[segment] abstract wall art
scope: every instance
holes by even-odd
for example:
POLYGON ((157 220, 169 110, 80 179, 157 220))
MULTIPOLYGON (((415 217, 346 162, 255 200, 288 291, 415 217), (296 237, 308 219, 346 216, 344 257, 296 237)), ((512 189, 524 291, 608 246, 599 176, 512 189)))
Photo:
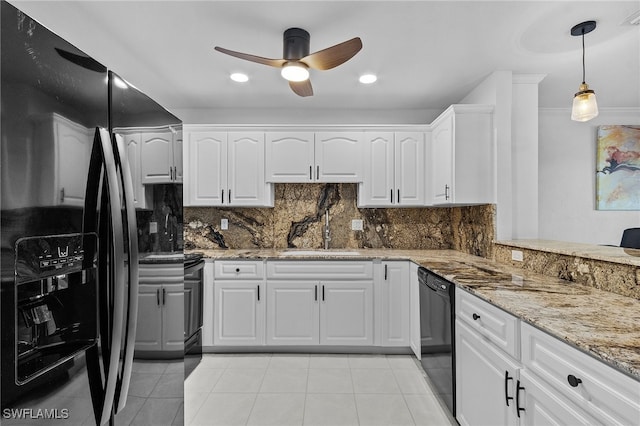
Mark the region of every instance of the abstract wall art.
POLYGON ((622 125, 602 125, 598 127, 597 140, 596 167, 596 210, 640 210, 640 126, 622 125))

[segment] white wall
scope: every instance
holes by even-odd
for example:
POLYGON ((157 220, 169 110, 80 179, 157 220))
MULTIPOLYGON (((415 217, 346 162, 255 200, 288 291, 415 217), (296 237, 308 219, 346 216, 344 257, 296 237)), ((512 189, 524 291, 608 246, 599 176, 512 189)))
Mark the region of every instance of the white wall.
POLYGON ((547 239, 598 244, 619 245, 623 229, 640 226, 640 211, 595 211, 595 193, 596 147, 597 125, 606 124, 640 125, 640 109, 625 108, 601 110, 599 116, 587 123, 578 123, 570 120, 570 109, 539 109, 539 238, 547 239))
POLYGON ((494 105, 494 123, 496 131, 496 162, 497 166, 496 183, 497 220, 496 227, 496 239, 501 240, 511 239, 513 231, 513 211, 512 158, 511 136, 512 130, 512 71, 495 71, 465 97, 459 103, 486 104, 494 105))

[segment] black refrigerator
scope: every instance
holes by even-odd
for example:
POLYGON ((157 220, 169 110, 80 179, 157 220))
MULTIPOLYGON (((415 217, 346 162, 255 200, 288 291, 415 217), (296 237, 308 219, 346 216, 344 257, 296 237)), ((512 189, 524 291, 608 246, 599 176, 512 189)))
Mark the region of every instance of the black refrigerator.
POLYGON ((141 234, 137 224, 129 153, 123 138, 117 136, 114 130, 145 126, 180 125, 180 120, 105 67, 3 0, 1 6, 0 178, 1 284, 0 290, 1 418, 3 424, 49 424, 54 421, 70 424, 114 424, 115 415, 126 405, 134 356, 138 298, 138 242, 141 234), (47 397, 63 388, 70 374, 83 376, 86 389, 76 389, 72 405, 47 397))

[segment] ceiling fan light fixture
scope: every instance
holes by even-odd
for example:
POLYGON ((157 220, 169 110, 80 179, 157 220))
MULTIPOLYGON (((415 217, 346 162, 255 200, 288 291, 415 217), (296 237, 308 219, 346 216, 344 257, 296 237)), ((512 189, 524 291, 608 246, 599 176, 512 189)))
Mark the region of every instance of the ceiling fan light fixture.
POLYGON ((374 74, 364 74, 359 77, 359 82, 363 84, 371 84, 377 81, 377 76, 374 74))
POLYGON ((283 67, 281 71, 282 77, 287 80, 293 82, 300 82, 308 80, 310 75, 306 65, 301 62, 287 62, 283 67))
POLYGON ((248 81, 249 79, 247 75, 243 73, 233 73, 230 75, 230 79, 236 82, 243 83, 248 81))
POLYGON ((596 27, 596 22, 592 20, 580 23, 571 28, 570 32, 572 36, 578 36, 582 37, 582 82, 579 87, 578 91, 574 96, 572 107, 571 119, 575 121, 585 122, 594 118, 599 115, 595 92, 589 88, 585 81, 585 54, 584 35, 593 31, 596 27))

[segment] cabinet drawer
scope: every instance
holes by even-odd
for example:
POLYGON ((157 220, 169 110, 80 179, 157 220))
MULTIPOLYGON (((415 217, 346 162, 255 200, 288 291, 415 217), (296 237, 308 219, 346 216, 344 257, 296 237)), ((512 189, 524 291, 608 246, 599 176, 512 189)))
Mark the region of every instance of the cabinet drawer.
POLYGON ((526 370, 534 373, 571 400, 598 418, 604 424, 639 424, 640 416, 640 382, 620 372, 558 339, 527 324, 522 323, 522 362, 526 370), (574 387, 568 382, 570 374, 582 381, 574 387))
POLYGON ((455 305, 456 317, 470 325, 473 329, 481 334, 506 353, 519 360, 520 352, 519 327, 519 320, 515 317, 483 300, 463 290, 456 288, 456 296, 455 305))
POLYGON ((373 279, 373 265, 371 261, 271 261, 267 263, 267 278, 272 279, 304 279, 321 280, 325 279, 330 280, 345 280, 352 279, 356 280, 373 279))
POLYGON ((264 261, 259 261, 240 260, 236 261, 216 261, 214 263, 214 279, 262 279, 264 276, 264 261))

